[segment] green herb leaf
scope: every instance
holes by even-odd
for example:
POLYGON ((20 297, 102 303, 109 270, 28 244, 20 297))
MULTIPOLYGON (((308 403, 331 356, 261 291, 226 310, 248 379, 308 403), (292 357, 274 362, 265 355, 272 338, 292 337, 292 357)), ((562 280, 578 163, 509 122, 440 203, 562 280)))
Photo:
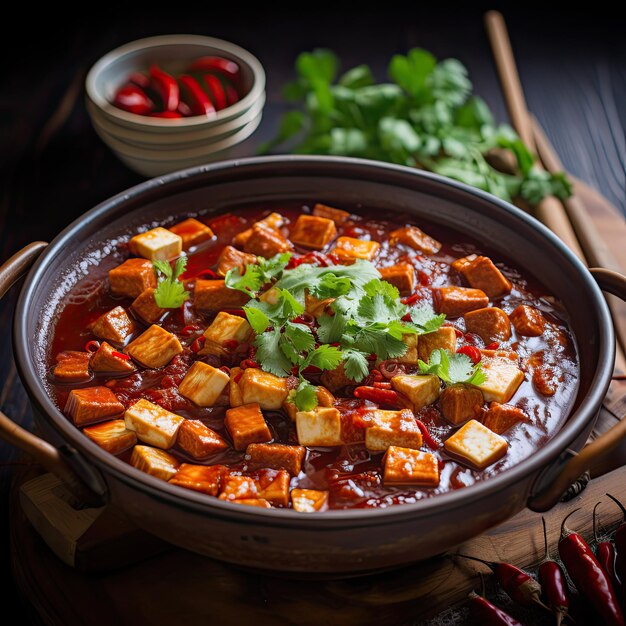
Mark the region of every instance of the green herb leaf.
POLYGON ((241 291, 249 295, 254 295, 260 291, 262 287, 269 283, 283 271, 291 258, 292 254, 288 252, 273 256, 271 259, 257 258, 258 264, 251 264, 246 266, 243 276, 238 267, 232 269, 227 272, 225 279, 225 285, 229 288, 241 291))
POLYGON ((253 329, 255 333, 260 334, 266 330, 270 324, 270 321, 267 315, 262 311, 260 309, 246 306, 244 309, 248 322, 253 329))
POLYGON ((323 344, 308 354, 307 361, 307 365, 311 365, 317 367, 322 370, 331 370, 336 368, 341 362, 343 357, 342 352, 338 347, 323 344))
POLYGON ((256 356, 257 361, 262 365, 263 370, 278 376, 286 376, 290 374, 292 364, 282 351, 280 346, 282 334, 280 328, 276 328, 258 335, 253 343, 257 349, 256 356))
POLYGON ((412 321, 418 329, 418 334, 427 334, 438 330, 446 319, 446 314, 441 314, 437 315, 432 307, 426 303, 422 303, 411 308, 409 311, 412 321))
POLYGON ((289 341, 293 344, 294 348, 299 352, 308 352, 314 348, 315 344, 315 338, 310 328, 306 325, 292 322, 287 322, 285 325, 285 329, 284 333, 289 341))
POLYGON ((350 348, 343 350, 345 374, 350 379, 356 382, 359 382, 367 376, 369 372, 367 355, 361 351, 350 348))
POLYGON ((185 271, 187 260, 186 256, 178 257, 173 270, 169 261, 153 261, 153 265, 157 273, 158 281, 157 287, 154 293, 154 298, 157 305, 162 308, 179 308, 189 297, 189 292, 185 290, 184 286, 178 279, 181 274, 185 271))
POLYGON ((301 378, 300 382, 296 390, 295 397, 295 404, 299 411, 309 411, 313 409, 317 406, 317 388, 305 379, 301 378))
POLYGON ((428 364, 419 359, 418 364, 421 374, 435 374, 442 380, 448 384, 465 383, 479 385, 486 381, 486 377, 482 370, 482 363, 473 364, 470 358, 466 354, 452 353, 442 349, 437 349, 432 352, 428 364))

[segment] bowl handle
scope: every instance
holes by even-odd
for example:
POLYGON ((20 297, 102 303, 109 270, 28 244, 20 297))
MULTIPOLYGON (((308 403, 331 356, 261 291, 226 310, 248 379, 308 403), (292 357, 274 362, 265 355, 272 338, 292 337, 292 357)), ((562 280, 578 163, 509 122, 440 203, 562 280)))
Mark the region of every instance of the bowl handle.
MULTIPOLYGON (((620 444, 626 436, 626 417, 606 432, 582 449, 579 453, 569 450, 562 452, 558 459, 541 474, 534 486, 527 503, 528 508, 534 511, 541 512, 549 510, 558 502, 569 487, 594 465, 595 461, 607 455, 620 444)), ((626 301, 626 277, 617 272, 601 268, 590 268, 590 272, 603 291, 610 293, 626 301)))
MULTIPOLYGON (((75 451, 68 446, 57 449, 49 443, 18 425, 0 411, 0 437, 29 455, 45 469, 58 477, 78 500, 82 505, 99 506, 103 504, 106 492, 102 479, 94 481, 92 472, 84 472, 92 484, 88 485, 71 466, 84 462, 75 451), (100 483, 94 491, 95 483, 100 483)), ((0 299, 4 297, 13 284, 26 273, 48 244, 40 241, 29 244, 6 261, 0 268, 0 299)))

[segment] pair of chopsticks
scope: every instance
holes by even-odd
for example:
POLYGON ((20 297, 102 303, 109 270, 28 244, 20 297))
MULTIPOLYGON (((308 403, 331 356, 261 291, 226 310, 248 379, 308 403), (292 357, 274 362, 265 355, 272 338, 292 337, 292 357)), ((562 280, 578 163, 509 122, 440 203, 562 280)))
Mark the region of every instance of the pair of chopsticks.
MULTIPOLYGON (((563 171, 563 166, 557 154, 537 121, 528 110, 505 22, 502 14, 496 11, 490 11, 485 16, 485 23, 507 107, 513 126, 526 145, 539 156, 541 162, 536 164, 552 173, 563 171)), ((562 202, 553 196, 544 198, 534 211, 534 215, 560 238, 584 263, 592 267, 602 267, 619 272, 623 271, 602 238, 580 199, 574 195, 562 202)), ((611 296, 607 300, 613 316, 617 340, 616 351, 616 369, 626 373, 626 335, 618 325, 620 301, 611 296)))

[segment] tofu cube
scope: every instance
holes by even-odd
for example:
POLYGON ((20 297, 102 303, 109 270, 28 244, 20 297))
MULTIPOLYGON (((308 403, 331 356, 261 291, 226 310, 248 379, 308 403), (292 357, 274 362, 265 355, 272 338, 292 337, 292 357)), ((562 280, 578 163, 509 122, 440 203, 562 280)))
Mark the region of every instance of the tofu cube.
POLYGON ((496 402, 492 402, 482 420, 482 424, 498 435, 502 434, 520 422, 530 422, 529 417, 525 414, 523 410, 515 406, 504 404, 500 404, 496 402))
POLYGON ((257 481, 252 477, 237 475, 229 475, 224 478, 220 490, 219 499, 231 501, 246 499, 255 499, 259 498, 259 487, 257 481))
POLYGON ((438 487, 440 478, 439 473, 439 463, 437 457, 430 453, 404 447, 390 446, 383 459, 384 468, 383 483, 388 486, 401 485, 432 487, 438 487))
POLYGON ((238 384, 243 376, 243 371, 238 366, 230 369, 230 381, 228 390, 229 392, 229 403, 231 407, 237 407, 243 405, 243 400, 241 390, 238 384))
POLYGON ((499 342, 508 340, 511 336, 511 325, 507 314, 501 309, 497 307, 488 307, 469 312, 464 315, 467 331, 479 335, 487 344, 495 341, 499 342))
POLYGON ((477 386, 482 391, 485 402, 495 401, 503 404, 507 402, 512 398, 524 379, 524 374, 517 366, 516 362, 508 358, 501 356, 488 357, 484 355, 481 360, 482 366, 482 370, 486 377, 486 381, 477 386))
POLYGON ((343 361, 338 367, 332 370, 325 370, 320 377, 320 380, 325 387, 329 388, 332 392, 336 392, 348 385, 354 384, 355 382, 346 376, 343 361))
POLYGON ((131 342, 126 348, 126 352, 136 361, 145 367, 155 369, 165 366, 175 356, 181 353, 183 349, 177 337, 173 334, 156 325, 152 325, 138 337, 131 342))
POLYGON ((276 472, 272 470, 260 476, 258 481, 259 489, 259 497, 266 500, 275 506, 287 507, 289 503, 289 490, 291 477, 288 471, 284 470, 280 470, 276 472))
POLYGON ((401 296, 410 296, 415 286, 415 268, 409 263, 400 263, 384 268, 379 268, 381 279, 391 284, 397 288, 401 296))
POLYGON ((303 446, 295 445, 259 443, 252 443, 247 446, 246 451, 246 465, 252 470, 263 468, 268 468, 280 470, 284 469, 292 475, 296 476, 300 473, 306 450, 303 446))
POLYGON ((520 305, 508 316, 515 329, 517 335, 529 337, 534 337, 542 335, 545 327, 545 319, 540 311, 533 307, 525 305, 520 305))
POLYGON ((399 243, 409 247, 421 253, 430 255, 435 254, 440 250, 442 244, 422 231, 418 228, 414 226, 410 226, 395 230, 390 233, 389 244, 394 246, 399 243))
POLYGON ((290 241, 283 237, 279 231, 260 223, 256 223, 252 228, 252 232, 243 246, 244 252, 258 256, 270 258, 280 253, 290 251, 293 247, 290 241))
POLYGON ((213 496, 217 496, 223 480, 228 473, 228 469, 222 465, 207 466, 183 463, 178 469, 176 475, 169 480, 170 484, 176 485, 213 496))
POLYGON ((456 425, 477 417, 484 402, 481 390, 471 385, 456 384, 448 386, 441 392, 440 399, 440 405, 442 413, 447 420, 456 425))
POLYGON ((488 297, 492 298, 502 296, 510 292, 512 288, 512 284, 495 265, 489 257, 472 255, 463 259, 459 259, 453 263, 453 267, 461 272, 471 287, 479 289, 486 293, 488 297))
POLYGON ((267 442, 272 440, 272 434, 264 418, 258 403, 250 403, 238 407, 227 409, 224 423, 233 441, 233 445, 236 450, 245 450, 249 444, 267 442))
POLYGON ((239 316, 234 315, 221 311, 217 315, 211 324, 204 333, 205 343, 199 353, 200 355, 211 354, 218 356, 225 355, 231 352, 224 347, 224 343, 234 341, 240 344, 248 341, 252 335, 252 329, 247 320, 239 316))
POLYGON ((395 359, 398 363, 401 363, 413 365, 417 365, 418 361, 418 336, 415 334, 402 334, 402 340, 408 348, 405 354, 395 359))
POLYGON ((305 311, 317 319, 323 315, 328 313, 328 307, 336 298, 330 298, 320 299, 305 292, 305 311))
POLYGON ((248 302, 250 298, 248 295, 240 291, 226 287, 224 280, 211 280, 197 279, 195 284, 194 295, 194 305, 197 310, 204 313, 210 313, 217 312, 223 309, 236 309, 240 308, 248 302))
POLYGON ((91 354, 85 351, 62 351, 55 357, 56 363, 53 372, 55 380, 62 383, 81 382, 89 380, 91 376, 89 369, 91 354))
MULTIPOLYGON (((317 390, 316 394, 317 398, 318 406, 325 407, 333 407, 336 400, 334 396, 323 386, 317 386, 317 390)), ((295 403, 289 394, 282 407, 283 409, 288 415, 292 421, 295 421, 298 410, 295 403)))
POLYGON ((293 489, 291 492, 291 496, 292 508, 299 512, 310 513, 327 510, 328 506, 328 500, 329 494, 327 491, 323 491, 307 489, 293 489))
POLYGON ((118 306, 99 317, 91 326, 91 330, 95 336, 99 338, 115 344, 122 345, 129 336, 134 332, 135 328, 133 323, 123 307, 118 306))
POLYGON ((82 426, 115 418, 121 417, 124 412, 124 407, 114 394, 108 387, 102 386, 96 386, 79 389, 72 389, 69 394, 65 407, 65 412, 72 420, 76 426, 82 426))
MULTIPOLYGON (((287 222, 286 218, 278 213, 274 212, 263 219, 256 222, 272 229, 277 230, 287 222)), ((233 245, 238 247, 243 248, 247 241, 253 233, 252 227, 248 229, 243 231, 235 236, 232 241, 233 245)))
POLYGON ((178 470, 180 463, 174 456, 162 450, 148 446, 140 445, 136 445, 133 450, 130 461, 131 465, 146 473, 162 480, 167 481, 174 477, 178 470))
POLYGON ((290 239, 295 245, 317 250, 321 250, 336 236, 337 232, 335 223, 332 219, 311 215, 300 214, 290 234, 290 239))
POLYGON ((296 425, 298 441, 301 446, 338 446, 343 445, 342 432, 342 422, 340 414, 336 408, 328 407, 317 407, 310 411, 299 411, 296 415, 296 425))
POLYGON ((145 232, 137 235, 131 238, 129 242, 129 248, 134 255, 140 256, 151 261, 160 260, 166 261, 179 256, 182 251, 182 237, 168 229, 161 227, 157 227, 145 232))
POLYGON ((107 372, 116 373, 131 372, 137 369, 131 359, 127 358, 122 358, 127 355, 117 356, 121 354, 105 341, 103 341, 97 351, 91 356, 90 365, 94 372, 107 372))
POLYGON ((359 259, 372 260, 377 254, 380 247, 380 243, 373 241, 363 241, 359 239, 345 236, 337 238, 335 246, 331 252, 333 254, 343 261, 351 261, 355 259, 359 259))
POLYGON ((452 456, 478 469, 482 469, 496 462, 506 454, 508 447, 507 441, 476 420, 470 420, 443 443, 446 451, 452 456))
POLYGON ((123 419, 117 419, 84 428, 82 432, 91 440, 99 446, 111 454, 116 455, 134 446, 137 442, 136 434, 126 428, 125 423, 123 419))
POLYGON ((422 436, 414 417, 413 413, 409 410, 394 411, 376 410, 371 412, 365 430, 365 444, 368 450, 375 451, 383 451, 392 446, 400 446, 406 448, 419 449, 422 444, 422 436))
POLYGON ((156 288, 157 284, 157 280, 153 266, 150 261, 143 259, 131 258, 115 268, 111 269, 108 274, 110 289, 113 295, 132 298, 136 298, 147 288, 156 288))
POLYGON ((215 453, 220 452, 228 448, 228 443, 216 432, 199 420, 186 419, 182 424, 178 430, 177 443, 178 447, 194 459, 201 459, 215 453))
POLYGON ((262 409, 269 410, 275 410, 280 409, 288 394, 287 379, 273 375, 258 368, 246 368, 238 384, 242 395, 242 400, 244 404, 258 403, 262 409))
POLYGON ((350 219, 351 215, 349 212, 319 203, 316 203, 312 212, 314 216, 321 217, 333 220, 337 225, 341 225, 350 219))
POLYGON ((124 414, 126 428, 136 433, 139 440, 143 442, 162 449, 169 449, 175 444, 178 431, 184 421, 184 418, 142 398, 129 407, 124 414))
POLYGON ((153 324, 160 320, 168 310, 157 305, 154 295, 156 290, 153 288, 148 288, 141 293, 133 302, 130 307, 133 314, 148 325, 153 324))
POLYGON ((489 302, 487 295, 482 291, 478 289, 450 286, 447 287, 438 287, 433 289, 433 294, 435 309, 438 313, 444 313, 447 317, 452 318, 460 317, 471 311, 483 308, 487 306, 489 302))
POLYGON ((213 406, 229 382, 229 375, 223 371, 201 361, 195 361, 180 384, 178 390, 181 395, 190 400, 195 404, 202 407, 209 407, 213 406))
POLYGON ((240 274, 243 274, 247 266, 257 264, 257 256, 243 252, 232 246, 225 246, 220 254, 218 259, 217 272, 219 276, 225 277, 229 270, 236 268, 239 269, 240 274))
POLYGON ((244 498, 242 499, 234 500, 233 503, 242 505, 253 506, 270 509, 274 507, 270 504, 267 500, 259 498, 244 498))
POLYGON ((417 412, 426 406, 432 404, 438 399, 440 392, 440 380, 437 376, 430 374, 425 375, 398 375, 391 378, 391 382, 393 389, 404 396, 410 401, 413 411, 417 412))
POLYGON ((193 247, 210 240, 215 236, 210 227, 194 218, 189 218, 169 228, 170 231, 180 237, 182 241, 182 249, 186 251, 193 247))
POLYGON ((420 336, 418 346, 418 356, 423 362, 428 362, 433 351, 439 349, 443 349, 453 353, 456 351, 457 339, 455 329, 449 326, 443 326, 433 332, 429 333, 420 336))

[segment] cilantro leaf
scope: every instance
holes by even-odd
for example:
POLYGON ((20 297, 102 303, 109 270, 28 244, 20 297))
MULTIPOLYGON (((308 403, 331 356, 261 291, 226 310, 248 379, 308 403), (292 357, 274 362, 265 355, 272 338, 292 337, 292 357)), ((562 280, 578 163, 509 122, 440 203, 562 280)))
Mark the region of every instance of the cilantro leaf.
POLYGON ((345 374, 350 379, 356 382, 359 382, 368 375, 369 371, 367 355, 361 351, 350 348, 343 350, 345 374))
POLYGON ((331 370, 336 368, 341 362, 343 357, 342 352, 338 347, 322 344, 313 351, 308 354, 305 364, 317 367, 322 370, 331 370))
POLYGON ((288 339, 293 345, 296 350, 300 352, 304 351, 308 352, 314 348, 315 344, 315 338, 310 328, 306 325, 292 322, 287 322, 285 325, 285 331, 284 333, 288 339))
POLYGON ((411 320, 418 330, 418 334, 427 334, 438 330, 446 319, 446 314, 441 314, 437 315, 432 307, 428 303, 423 303, 411 308, 409 311, 411 320))
POLYGON ((264 312, 257 308, 245 306, 244 309, 248 322, 253 329, 255 333, 260 334, 266 330, 270 324, 269 318, 264 312))
POLYGON ((257 361, 261 364, 263 370, 278 376, 286 376, 290 374, 292 365, 290 361, 281 350, 280 345, 282 334, 280 328, 276 328, 258 335, 255 339, 254 344, 257 349, 256 356, 257 361))
POLYGON ((301 378, 300 382, 296 390, 295 397, 295 404, 299 411, 309 411, 313 409, 317 406, 317 388, 305 379, 301 378))
POLYGON ((230 269, 225 276, 225 285, 229 288, 241 291, 249 295, 254 295, 259 292, 262 287, 270 282, 283 271, 291 258, 292 254, 288 252, 273 256, 270 260, 259 256, 256 264, 250 264, 246 266, 243 275, 238 267, 230 269))
POLYGON ((185 271, 187 260, 186 255, 178 258, 173 269, 168 261, 153 260, 153 265, 158 278, 158 283, 154 293, 154 298, 158 307, 163 308, 179 308, 189 297, 189 293, 178 279, 181 274, 185 271))
POLYGON ((452 353, 442 349, 437 349, 432 352, 428 364, 419 359, 418 365, 422 374, 436 374, 440 379, 449 384, 464 383, 479 385, 486 381, 486 377, 482 370, 482 363, 473 364, 470 358, 466 354, 452 353))

